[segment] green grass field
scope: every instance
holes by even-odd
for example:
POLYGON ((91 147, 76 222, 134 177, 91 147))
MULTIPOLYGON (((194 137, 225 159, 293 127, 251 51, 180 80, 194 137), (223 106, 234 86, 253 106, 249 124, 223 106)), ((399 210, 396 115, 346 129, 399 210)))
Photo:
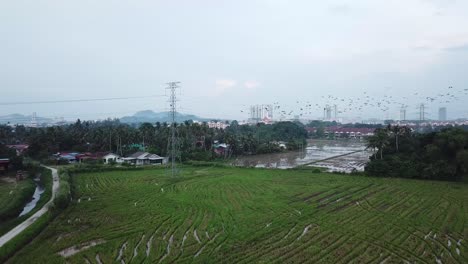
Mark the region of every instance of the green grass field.
POLYGON ((184 167, 180 181, 171 181, 162 169, 120 172, 87 173, 75 175, 76 201, 55 219, 36 239, 10 259, 9 263, 191 263, 339 263, 401 263, 407 261, 413 263, 468 263, 468 185, 455 183, 373 178, 365 177, 315 173, 305 170, 269 170, 238 168, 184 167))
POLYGON ((32 196, 36 187, 32 179, 28 178, 24 180, 17 183, 13 176, 9 177, 3 176, 0 180, 0 224, 6 221, 16 217, 22 210, 24 206, 32 196))

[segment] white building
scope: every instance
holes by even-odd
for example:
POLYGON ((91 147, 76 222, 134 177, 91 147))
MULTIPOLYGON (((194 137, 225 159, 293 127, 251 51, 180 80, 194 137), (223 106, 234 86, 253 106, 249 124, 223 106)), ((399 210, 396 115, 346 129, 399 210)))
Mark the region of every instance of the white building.
POLYGON ((225 122, 216 121, 218 122, 212 121, 208 122, 207 123, 207 124, 209 128, 225 129, 230 126, 228 125, 230 124, 226 124, 225 122))
POLYGON ((112 162, 121 163, 123 162, 120 156, 116 154, 112 153, 105 154, 102 158, 105 164, 108 164, 112 162))
POLYGON ((125 162, 136 165, 144 165, 161 164, 166 163, 166 159, 155 154, 153 154, 146 152, 137 152, 127 157, 122 158, 123 162, 125 162))
POLYGON ((250 108, 250 112, 249 121, 250 123, 254 123, 265 122, 267 119, 270 123, 272 119, 273 121, 273 106, 271 105, 252 105, 250 108))

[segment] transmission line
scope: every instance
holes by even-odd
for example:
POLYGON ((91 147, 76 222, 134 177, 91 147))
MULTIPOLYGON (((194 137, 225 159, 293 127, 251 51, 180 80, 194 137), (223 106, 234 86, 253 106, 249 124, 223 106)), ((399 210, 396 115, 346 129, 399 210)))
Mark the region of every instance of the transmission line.
POLYGON ((0 102, 0 106, 13 105, 37 104, 43 104, 64 103, 84 102, 103 101, 122 100, 133 99, 152 98, 159 97, 163 97, 166 95, 149 95, 147 96, 125 97, 102 98, 84 99, 76 99, 64 100, 42 101, 35 101, 13 102, 0 102))

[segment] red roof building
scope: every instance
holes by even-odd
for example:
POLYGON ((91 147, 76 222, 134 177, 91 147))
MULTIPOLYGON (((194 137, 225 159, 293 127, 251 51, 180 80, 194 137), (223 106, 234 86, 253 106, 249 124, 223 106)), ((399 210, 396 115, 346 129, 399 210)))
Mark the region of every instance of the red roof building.
POLYGON ((7 147, 11 149, 15 149, 16 150, 16 154, 19 156, 23 154, 28 150, 29 146, 30 145, 24 144, 14 144, 12 145, 6 145, 7 147))

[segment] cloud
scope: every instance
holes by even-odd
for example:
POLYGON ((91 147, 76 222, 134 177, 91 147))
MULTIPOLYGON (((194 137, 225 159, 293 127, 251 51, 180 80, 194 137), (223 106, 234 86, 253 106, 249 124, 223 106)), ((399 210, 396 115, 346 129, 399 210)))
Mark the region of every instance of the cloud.
POLYGON ((455 46, 453 47, 445 48, 445 51, 454 52, 467 52, 468 50, 468 44, 464 44, 464 45, 455 46))
POLYGON ((250 81, 245 81, 244 84, 245 87, 249 89, 254 89, 260 86, 261 85, 258 81, 252 80, 248 80, 250 81))
POLYGON ((332 14, 346 15, 350 13, 351 11, 351 7, 349 5, 345 4, 338 4, 340 5, 335 5, 330 7, 329 10, 332 14))
POLYGON ((238 83, 234 80, 228 79, 219 79, 215 81, 216 89, 217 94, 222 93, 236 86, 237 84, 238 83))

